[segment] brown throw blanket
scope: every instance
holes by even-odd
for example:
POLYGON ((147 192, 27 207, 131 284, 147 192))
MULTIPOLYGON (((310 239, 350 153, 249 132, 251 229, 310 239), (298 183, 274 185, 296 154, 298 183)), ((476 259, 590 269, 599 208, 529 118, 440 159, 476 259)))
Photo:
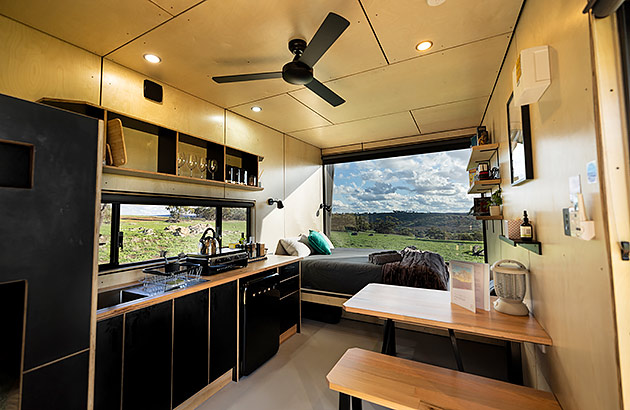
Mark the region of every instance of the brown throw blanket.
POLYGON ((442 290, 448 290, 449 274, 446 265, 443 259, 439 254, 427 251, 418 250, 413 247, 408 247, 401 251, 402 256, 402 260, 399 262, 388 263, 383 266, 383 283, 388 284, 442 290))

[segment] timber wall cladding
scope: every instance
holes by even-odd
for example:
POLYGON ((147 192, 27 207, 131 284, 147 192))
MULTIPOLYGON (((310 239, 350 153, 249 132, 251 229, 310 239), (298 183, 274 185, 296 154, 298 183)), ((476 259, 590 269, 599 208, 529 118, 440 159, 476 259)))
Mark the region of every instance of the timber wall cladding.
POLYGON ((519 218, 525 208, 533 221, 536 238, 543 243, 544 253, 540 256, 498 240, 500 222, 490 221, 488 239, 489 263, 506 258, 519 260, 529 267, 531 289, 527 302, 538 320, 553 339, 553 345, 545 354, 533 345, 525 345, 526 378, 535 387, 552 389, 564 409, 606 408, 615 409, 620 408, 619 397, 610 273, 598 184, 585 184, 586 163, 596 159, 597 152, 589 39, 588 16, 581 13, 583 2, 579 0, 548 1, 528 0, 525 5, 484 121, 495 141, 500 143, 501 172, 504 181, 509 179, 506 104, 512 89, 512 72, 519 50, 540 45, 550 45, 552 84, 539 101, 530 106, 533 152, 534 179, 520 186, 503 185, 504 215, 507 219, 519 218), (562 208, 569 206, 568 178, 582 174, 582 186, 589 218, 595 220, 597 236, 593 241, 582 241, 564 236, 562 222, 562 208))

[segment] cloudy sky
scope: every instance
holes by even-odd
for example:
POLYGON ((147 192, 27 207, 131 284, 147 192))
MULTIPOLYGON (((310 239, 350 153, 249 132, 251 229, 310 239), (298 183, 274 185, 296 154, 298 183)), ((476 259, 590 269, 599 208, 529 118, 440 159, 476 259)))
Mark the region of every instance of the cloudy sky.
POLYGON ((335 165, 333 204, 333 213, 356 212, 388 212, 395 211, 436 212, 467 212, 472 205, 472 197, 467 196, 468 178, 466 167, 470 153, 469 149, 460 150, 340 164, 335 165))

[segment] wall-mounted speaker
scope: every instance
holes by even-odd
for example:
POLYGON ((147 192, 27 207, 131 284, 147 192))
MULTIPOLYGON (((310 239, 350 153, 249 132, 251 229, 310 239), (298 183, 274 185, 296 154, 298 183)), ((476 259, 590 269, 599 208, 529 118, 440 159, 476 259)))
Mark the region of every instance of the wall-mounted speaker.
POLYGON ((144 79, 144 97, 150 100, 158 103, 162 103, 163 99, 163 87, 155 82, 144 79))

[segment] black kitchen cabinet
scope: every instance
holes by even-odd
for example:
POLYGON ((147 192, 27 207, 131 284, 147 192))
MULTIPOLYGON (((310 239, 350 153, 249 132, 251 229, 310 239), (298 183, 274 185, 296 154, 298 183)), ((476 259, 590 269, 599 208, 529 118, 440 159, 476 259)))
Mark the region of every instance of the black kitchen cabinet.
POLYGON ((222 285, 211 288, 210 302, 210 382, 212 382, 225 373, 236 366, 237 330, 237 289, 236 280, 222 285))
POLYGON ((154 410, 171 410, 171 358, 173 317, 172 313, 173 301, 168 301, 127 313, 125 323, 124 351, 123 400, 123 410, 149 409, 154 410))
POLYGON ((121 397, 122 375, 123 341, 123 315, 122 315, 99 321, 97 325, 95 375, 94 406, 94 410, 99 410, 120 409, 121 397))
POLYGON ((175 299, 174 304, 173 368, 173 408, 175 408, 207 385, 209 378, 209 349, 209 291, 206 289, 201 291, 181 297, 175 299))
POLYGON ((297 332, 300 332, 300 308, 299 289, 300 285, 299 276, 300 268, 299 261, 291 264, 283 266, 279 268, 280 280, 279 288, 280 292, 280 305, 279 309, 280 321, 280 335, 294 326, 297 326, 297 332))

